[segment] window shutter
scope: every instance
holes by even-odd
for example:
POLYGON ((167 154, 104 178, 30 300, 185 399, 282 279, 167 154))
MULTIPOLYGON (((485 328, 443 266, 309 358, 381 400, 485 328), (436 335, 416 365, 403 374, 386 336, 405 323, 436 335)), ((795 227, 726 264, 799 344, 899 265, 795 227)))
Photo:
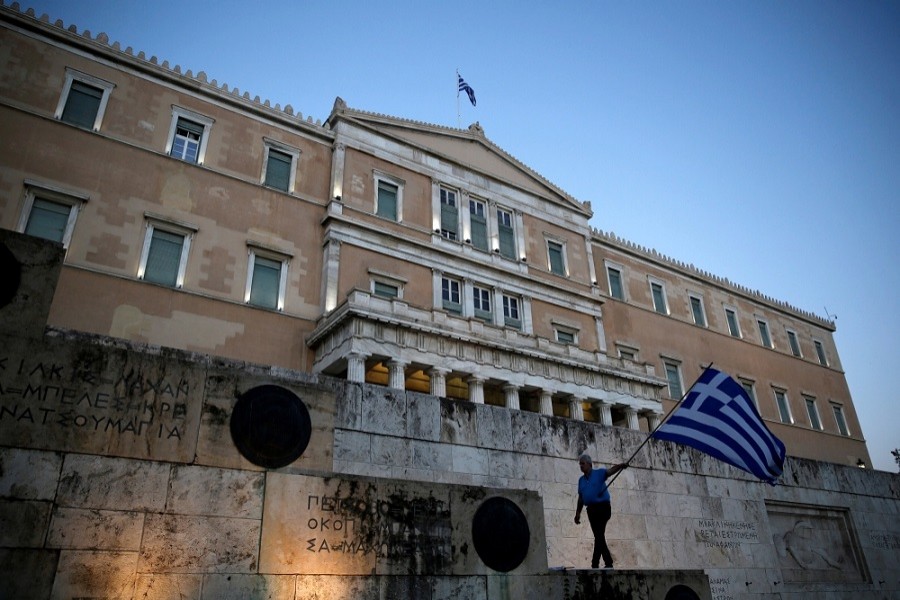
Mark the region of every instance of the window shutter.
POLYGON ((266 185, 286 192, 289 190, 290 183, 291 167, 293 163, 293 158, 288 154, 274 150, 269 149, 266 171, 266 185))
POLYGON ((179 270, 184 239, 183 236, 154 228, 151 240, 144 272, 145 280, 174 287, 177 283, 177 278, 179 270))
POLYGON ((378 200, 377 215, 397 221, 397 196, 398 190, 397 186, 381 181, 378 182, 378 200))
POLYGON ((35 197, 25 230, 26 234, 57 242, 62 243, 72 208, 66 205, 38 198, 35 197))
POLYGON ((103 90, 90 86, 79 81, 72 81, 65 107, 61 116, 61 120, 77 126, 89 129, 93 128, 103 94, 103 90))
POLYGON ((278 261, 257 256, 254 263, 253 278, 251 286, 250 303, 262 307, 276 309, 278 305, 282 263, 278 261))

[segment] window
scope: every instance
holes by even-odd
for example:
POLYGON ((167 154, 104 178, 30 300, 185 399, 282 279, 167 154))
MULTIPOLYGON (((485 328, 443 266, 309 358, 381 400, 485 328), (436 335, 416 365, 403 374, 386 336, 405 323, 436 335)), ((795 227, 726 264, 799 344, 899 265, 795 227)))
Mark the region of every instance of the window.
POLYGON ((138 277, 147 281, 178 288, 183 286, 184 277, 191 238, 194 230, 151 219, 148 223, 138 273, 138 277))
POLYGON ((503 305, 504 323, 506 326, 518 329, 522 329, 522 322, 520 314, 520 300, 518 297, 506 295, 504 294, 502 298, 503 305))
POLYGON ((443 238, 454 241, 459 239, 458 231, 459 229, 459 214, 457 200, 457 195, 455 191, 440 187, 440 198, 441 220, 440 233, 443 238))
POLYGON ((80 72, 67 68, 65 82, 55 115, 56 118, 76 126, 96 131, 100 129, 101 122, 114 84, 80 72))
POLYGON ((471 242, 474 247, 485 252, 489 251, 488 242, 488 234, 486 214, 486 206, 484 202, 478 200, 470 199, 469 204, 471 235, 471 242))
POLYGON ((828 366, 828 363, 823 344, 818 340, 814 340, 814 344, 817 357, 821 365, 828 366))
POLYGON ((690 302, 692 315, 695 324, 702 327, 706 327, 705 311, 702 296, 694 295, 690 295, 690 302))
POLYGON ((661 314, 668 314, 668 309, 667 305, 664 285, 660 282, 656 281, 650 281, 651 293, 654 309, 657 312, 661 314))
POLYGON ((393 299, 399 297, 400 293, 399 286, 393 285, 379 281, 372 281, 372 293, 376 296, 393 299))
POLYGON ((402 213, 402 193, 404 181, 376 171, 374 174, 376 195, 375 200, 375 214, 381 217, 395 221, 400 221, 402 213))
POLYGON ((616 344, 617 352, 620 358, 634 362, 638 362, 639 352, 638 348, 633 347, 621 344, 616 344))
POLYGON ((557 241, 547 240, 548 258, 550 272, 558 275, 565 276, 567 275, 567 271, 565 261, 565 249, 564 244, 557 241))
POLYGON ((568 329, 556 328, 555 331, 557 341, 564 344, 571 345, 576 344, 576 332, 568 329))
POLYGON ((618 267, 607 266, 607 276, 609 287, 609 293, 611 297, 621 300, 624 300, 624 291, 622 279, 622 270, 618 267))
POLYGON ((752 401, 755 408, 759 413, 759 406, 758 401, 756 396, 753 382, 748 380, 740 379, 739 381, 743 389, 747 395, 752 401))
POLYGON ((774 393, 780 418, 783 423, 793 423, 793 419, 791 413, 789 404, 786 393, 781 390, 774 390, 774 393))
POLYGON ((18 227, 18 231, 26 234, 60 243, 67 249, 74 227, 76 218, 83 202, 87 200, 87 195, 76 195, 26 181, 26 194, 23 209, 18 227))
POLYGON ((833 413, 838 430, 842 436, 850 436, 849 432, 844 415, 842 406, 837 404, 832 404, 833 413))
POLYGON ((454 279, 443 277, 441 280, 442 305, 445 310, 457 314, 462 314, 462 308, 460 292, 460 282, 454 279))
POLYGON ((760 319, 757 319, 758 327, 760 335, 761 344, 766 347, 773 348, 771 337, 769 331, 768 323, 764 320, 760 319))
POLYGON ((670 361, 663 361, 667 379, 669 395, 672 400, 680 400, 683 395, 683 389, 679 366, 678 364, 670 361))
POLYGON ((816 405, 815 398, 808 396, 804 396, 804 398, 811 427, 814 429, 821 430, 822 428, 821 422, 819 416, 818 410, 816 405))
POLYGON ((204 161, 209 131, 214 121, 210 118, 182 108, 173 106, 173 118, 169 134, 166 151, 169 155, 184 161, 192 163, 202 164, 204 161))
POLYGON ((276 254, 251 248, 249 254, 248 280, 245 296, 245 302, 258 307, 276 310, 284 310, 284 299, 287 276, 287 259, 276 254))
POLYGON ((506 210, 498 208, 497 211, 498 237, 498 250, 502 257, 515 260, 516 256, 515 232, 513 224, 513 217, 512 213, 506 210))
POLYGON ((787 330, 787 334, 790 348, 793 356, 798 357, 802 356, 797 334, 791 330, 787 330))
POLYGON ((473 303, 474 315, 477 317, 490 322, 493 318, 491 306, 491 291, 488 289, 475 286, 473 289, 473 303))
POLYGON ((729 332, 732 337, 740 338, 741 334, 738 320, 736 311, 733 309, 725 307, 725 311, 726 319, 728 327, 729 332))
POLYGON ((271 140, 264 139, 265 149, 262 176, 262 185, 290 193, 294 191, 296 166, 300 151, 271 140))

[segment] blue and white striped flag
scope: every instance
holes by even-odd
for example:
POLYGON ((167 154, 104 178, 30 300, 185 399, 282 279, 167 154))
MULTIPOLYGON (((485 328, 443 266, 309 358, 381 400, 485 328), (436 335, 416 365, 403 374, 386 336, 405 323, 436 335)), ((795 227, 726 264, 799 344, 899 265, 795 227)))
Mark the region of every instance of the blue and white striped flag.
POLYGON ((466 92, 471 103, 474 107, 476 104, 476 100, 474 91, 470 85, 466 83, 462 77, 457 73, 458 77, 458 92, 462 91, 466 92))
POLYGON ((774 485, 782 473, 785 457, 785 445, 767 429, 756 409, 753 402, 741 385, 725 373, 708 368, 691 388, 681 404, 672 415, 652 436, 658 439, 667 440, 695 448, 729 464, 749 472, 757 477, 774 485))

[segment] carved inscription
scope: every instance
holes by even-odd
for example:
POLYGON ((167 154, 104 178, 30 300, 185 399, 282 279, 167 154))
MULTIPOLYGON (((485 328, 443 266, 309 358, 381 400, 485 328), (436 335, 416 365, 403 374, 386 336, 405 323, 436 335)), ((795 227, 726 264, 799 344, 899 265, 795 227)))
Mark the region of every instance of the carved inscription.
POLYGON ((98 368, 94 361, 73 362, 0 355, 0 430, 22 438, 23 443, 37 439, 42 447, 75 449, 94 447, 90 439, 151 439, 155 444, 167 442, 177 444, 182 438, 188 413, 188 401, 192 386, 184 377, 157 372, 152 368, 142 371, 132 367, 114 373, 110 370, 98 368))
POLYGON ((878 532, 874 531, 869 534, 871 546, 875 548, 886 550, 895 550, 900 549, 900 537, 896 534, 885 532, 878 532))
POLYGON ((427 564, 432 568, 440 568, 450 553, 450 533, 449 508, 444 501, 429 497, 408 497, 404 494, 396 494, 386 498, 375 499, 358 496, 345 497, 324 495, 307 495, 306 506, 309 516, 306 523, 308 537, 305 541, 305 550, 310 553, 362 554, 388 560, 408 560, 412 558, 427 564))
POLYGON ((746 543, 759 543, 757 524, 753 522, 742 521, 707 519, 698 519, 697 538, 708 548, 737 548, 746 543))
POLYGON ((710 577, 709 581, 710 585, 710 589, 713 600, 734 600, 734 597, 731 592, 732 577, 710 577))

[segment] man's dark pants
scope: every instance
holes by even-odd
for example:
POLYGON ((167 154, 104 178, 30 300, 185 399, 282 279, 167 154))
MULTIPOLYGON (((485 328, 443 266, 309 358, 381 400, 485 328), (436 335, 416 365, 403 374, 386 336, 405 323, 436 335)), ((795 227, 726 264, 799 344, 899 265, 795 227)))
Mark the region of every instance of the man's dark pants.
POLYGON ((605 540, 605 529, 607 524, 611 517, 611 506, 610 502, 602 502, 595 504, 587 505, 586 509, 589 522, 595 538, 594 548, 592 557, 591 568, 598 568, 601 556, 606 567, 612 567, 613 563, 610 551, 605 540))

